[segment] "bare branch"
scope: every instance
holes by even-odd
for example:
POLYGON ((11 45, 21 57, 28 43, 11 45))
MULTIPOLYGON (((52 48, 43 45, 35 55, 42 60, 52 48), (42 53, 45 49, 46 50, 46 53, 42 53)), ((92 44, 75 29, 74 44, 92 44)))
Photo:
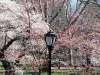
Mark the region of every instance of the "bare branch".
POLYGON ((11 39, 6 45, 5 44, 1 50, 2 52, 8 48, 13 42, 17 40, 17 38, 13 38, 15 39, 11 39))
POLYGON ((85 5, 84 6, 81 10, 77 16, 70 24, 72 25, 77 21, 79 17, 82 13, 86 7, 89 1, 90 0, 86 1, 85 5))
POLYGON ((100 19, 100 16, 99 15, 95 15, 99 18, 97 19, 100 19))
POLYGON ((61 10, 65 2, 65 0, 64 0, 61 6, 58 11, 57 13, 56 11, 56 13, 48 23, 50 23, 57 17, 61 10))

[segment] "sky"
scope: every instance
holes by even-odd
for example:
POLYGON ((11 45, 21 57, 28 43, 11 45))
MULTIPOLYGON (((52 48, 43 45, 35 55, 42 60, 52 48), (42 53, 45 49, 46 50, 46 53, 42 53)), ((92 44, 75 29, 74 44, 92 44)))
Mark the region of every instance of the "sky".
POLYGON ((77 0, 71 0, 71 5, 73 9, 74 11, 76 7, 77 0))
POLYGON ((77 2, 77 0, 71 0, 71 4, 74 6, 77 2))

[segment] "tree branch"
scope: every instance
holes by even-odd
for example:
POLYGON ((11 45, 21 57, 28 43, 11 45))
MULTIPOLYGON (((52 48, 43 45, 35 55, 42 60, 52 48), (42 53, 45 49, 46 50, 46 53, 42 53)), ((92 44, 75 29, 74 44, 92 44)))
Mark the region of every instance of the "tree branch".
POLYGON ((48 23, 50 23, 57 17, 61 10, 64 4, 65 0, 64 0, 61 6, 58 11, 52 18, 48 23))
POLYGON ((86 6, 89 2, 89 0, 87 1, 86 2, 84 6, 77 16, 70 24, 71 25, 72 25, 77 21, 79 17, 82 13, 86 7, 86 6))
POLYGON ((5 50, 13 43, 13 42, 17 40, 17 38, 13 38, 15 39, 11 39, 6 45, 5 44, 1 50, 3 53, 4 51, 5 50))
POLYGON ((97 3, 92 3, 98 6, 99 8, 100 6, 100 4, 96 1, 98 0, 93 0, 97 3))
POLYGON ((4 50, 6 50, 13 42, 17 40, 17 38, 13 38, 15 39, 11 39, 6 45, 4 45, 0 52, 0 58, 3 58, 4 56, 4 50))

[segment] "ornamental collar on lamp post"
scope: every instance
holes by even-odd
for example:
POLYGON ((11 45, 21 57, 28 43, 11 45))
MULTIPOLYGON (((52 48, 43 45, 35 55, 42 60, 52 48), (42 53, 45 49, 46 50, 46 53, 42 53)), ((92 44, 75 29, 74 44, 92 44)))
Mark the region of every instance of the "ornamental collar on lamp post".
POLYGON ((51 30, 45 34, 45 41, 47 46, 54 46, 54 44, 56 40, 56 34, 52 31, 51 30))

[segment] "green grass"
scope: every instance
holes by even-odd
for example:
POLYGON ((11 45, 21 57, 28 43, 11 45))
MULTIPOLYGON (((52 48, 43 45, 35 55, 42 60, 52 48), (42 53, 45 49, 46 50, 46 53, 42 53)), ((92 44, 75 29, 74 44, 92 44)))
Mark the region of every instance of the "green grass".
POLYGON ((0 63, 0 67, 2 67, 3 66, 1 61, 0 63))
MULTIPOLYGON (((70 70, 53 70, 52 75, 75 75, 76 72, 77 74, 78 75, 82 75, 82 72, 77 72, 70 70)), ((23 74, 24 75, 38 75, 32 70, 30 70, 30 71, 23 74)), ((90 75, 100 75, 100 71, 92 71, 90 75)), ((40 75, 49 75, 45 72, 40 75)), ((19 63, 19 66, 22 66, 23 63, 19 63)), ((0 62, 0 67, 2 67, 2 62, 0 62)), ((30 65, 30 63, 28 62, 25 63, 28 65, 30 65)), ((17 74, 15 75, 20 75, 18 74, 17 74)), ((0 72, 0 74, 1 74, 1 73, 0 72)))
MULTIPOLYGON (((23 64, 24 63, 19 63, 18 66, 22 66, 23 64)), ((4 66, 3 65, 1 61, 0 63, 0 67, 4 66)), ((24 64, 29 65, 30 65, 30 62, 27 62, 24 64)))
MULTIPOLYGON (((52 72, 52 75, 77 75, 75 74, 76 72, 74 71, 62 70, 59 70, 52 72)), ((98 71, 92 71, 90 75, 100 75, 100 72, 98 71)), ((34 72, 26 72, 28 73, 24 73, 23 75, 38 75, 34 72)), ((81 72, 77 72, 77 74, 78 75, 82 75, 82 73, 81 72)), ((45 72, 40 75, 49 75, 45 72)), ((18 75, 17 73, 16 75, 18 75)))
MULTIPOLYGON (((22 75, 38 75, 35 73, 29 72, 24 74, 22 75)), ((66 75, 66 72, 65 74, 61 72, 59 73, 52 73, 52 75, 66 75)), ((43 73, 40 75, 49 75, 47 73, 43 73)), ((17 75, 17 74, 16 73, 16 75, 17 75)))

